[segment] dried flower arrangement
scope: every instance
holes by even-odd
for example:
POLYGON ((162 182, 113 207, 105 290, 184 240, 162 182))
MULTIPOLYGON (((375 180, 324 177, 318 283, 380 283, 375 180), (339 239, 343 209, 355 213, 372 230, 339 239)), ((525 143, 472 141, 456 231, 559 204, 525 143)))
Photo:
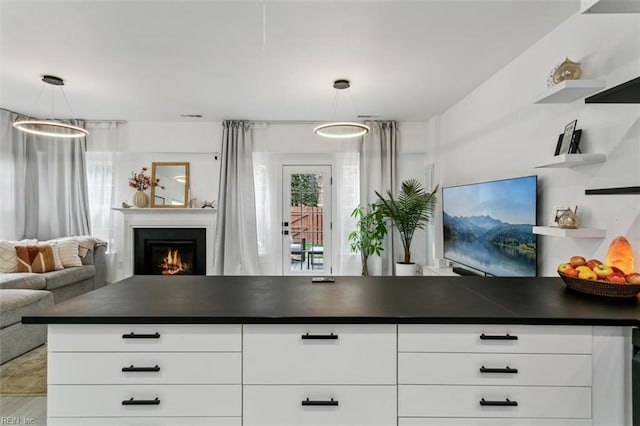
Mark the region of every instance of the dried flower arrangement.
POLYGON ((129 186, 133 188, 138 190, 143 191, 147 189, 152 186, 158 186, 165 190, 165 188, 159 184, 160 179, 156 179, 152 184, 151 177, 146 174, 148 168, 143 166, 141 172, 137 173, 137 175, 134 171, 129 179, 129 186))

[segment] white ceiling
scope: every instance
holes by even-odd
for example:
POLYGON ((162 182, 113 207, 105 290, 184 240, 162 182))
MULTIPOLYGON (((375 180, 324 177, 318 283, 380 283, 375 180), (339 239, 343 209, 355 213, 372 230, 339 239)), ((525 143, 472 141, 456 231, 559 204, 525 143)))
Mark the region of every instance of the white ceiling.
POLYGON ((309 0, 222 1, 206 0, 123 1, 107 0, 0 0, 0 107, 37 117, 51 116, 51 92, 40 80, 41 74, 54 74, 67 80, 64 90, 70 103, 70 111, 57 90, 53 112, 58 118, 117 119, 136 121, 182 121, 180 114, 203 114, 208 121, 236 118, 255 120, 311 121, 335 119, 355 119, 357 115, 372 115, 377 118, 409 121, 424 120, 447 109, 578 10, 578 0, 313 1, 309 0), (347 93, 341 92, 334 112, 335 89, 331 85, 336 78, 349 78, 353 84, 347 93))

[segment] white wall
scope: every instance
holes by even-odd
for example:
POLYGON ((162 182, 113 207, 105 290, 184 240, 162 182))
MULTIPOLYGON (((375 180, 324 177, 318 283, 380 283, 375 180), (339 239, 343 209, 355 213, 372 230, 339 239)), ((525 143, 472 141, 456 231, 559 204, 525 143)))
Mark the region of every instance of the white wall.
POLYGON ((152 162, 190 162, 191 198, 196 198, 197 202, 217 200, 219 168, 219 155, 221 143, 222 128, 221 123, 193 123, 129 122, 120 127, 118 154, 116 158, 116 184, 115 203, 118 208, 123 201, 131 205, 134 192, 128 185, 128 179, 132 172, 139 172, 144 165, 150 174, 152 162))
MULTIPOLYGON (((581 15, 577 13, 501 70, 440 117, 428 122, 434 130, 432 140, 437 157, 435 180, 445 186, 534 174, 538 174, 538 224, 547 225, 552 206, 577 205, 583 227, 607 229, 605 239, 575 239, 539 236, 539 275, 556 276, 556 266, 573 255, 604 259, 610 240, 619 235, 626 236, 634 248, 636 270, 640 269, 640 200, 637 195, 584 196, 584 189, 640 185, 640 104, 587 104, 581 99, 565 104, 532 104, 535 97, 546 90, 546 80, 551 69, 566 57, 581 63, 584 79, 604 79, 609 87, 640 76, 640 14, 581 15), (565 125, 576 118, 583 133, 580 145, 583 152, 599 152, 607 154, 607 161, 599 164, 563 169, 535 169, 552 157, 558 137, 565 125)), ((439 255, 442 249, 439 237, 436 245, 439 255)))

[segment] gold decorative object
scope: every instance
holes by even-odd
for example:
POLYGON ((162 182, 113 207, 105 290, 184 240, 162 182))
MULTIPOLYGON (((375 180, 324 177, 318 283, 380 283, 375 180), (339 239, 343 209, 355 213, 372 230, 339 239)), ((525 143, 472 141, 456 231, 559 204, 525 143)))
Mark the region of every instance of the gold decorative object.
POLYGON ((560 228, 575 229, 579 227, 579 221, 577 216, 575 212, 574 212, 569 209, 567 209, 559 216, 557 221, 560 228))
POLYGON ((565 80, 576 80, 581 78, 582 74, 581 68, 579 63, 574 62, 566 58, 555 70, 553 74, 553 83, 557 84, 565 80))
POLYGON ((187 208, 189 203, 190 171, 189 162, 152 162, 151 192, 150 203, 152 208, 187 208))

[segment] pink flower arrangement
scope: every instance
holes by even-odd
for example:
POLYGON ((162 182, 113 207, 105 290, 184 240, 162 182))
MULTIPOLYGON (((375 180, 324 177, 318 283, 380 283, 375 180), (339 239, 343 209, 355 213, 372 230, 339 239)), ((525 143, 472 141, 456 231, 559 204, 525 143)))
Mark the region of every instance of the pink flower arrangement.
POLYGON ((133 188, 138 190, 143 191, 147 189, 152 186, 159 186, 163 188, 159 183, 160 179, 156 179, 152 184, 151 178, 146 173, 148 169, 147 167, 142 167, 142 171, 138 173, 132 172, 132 176, 129 179, 129 186, 133 188))

